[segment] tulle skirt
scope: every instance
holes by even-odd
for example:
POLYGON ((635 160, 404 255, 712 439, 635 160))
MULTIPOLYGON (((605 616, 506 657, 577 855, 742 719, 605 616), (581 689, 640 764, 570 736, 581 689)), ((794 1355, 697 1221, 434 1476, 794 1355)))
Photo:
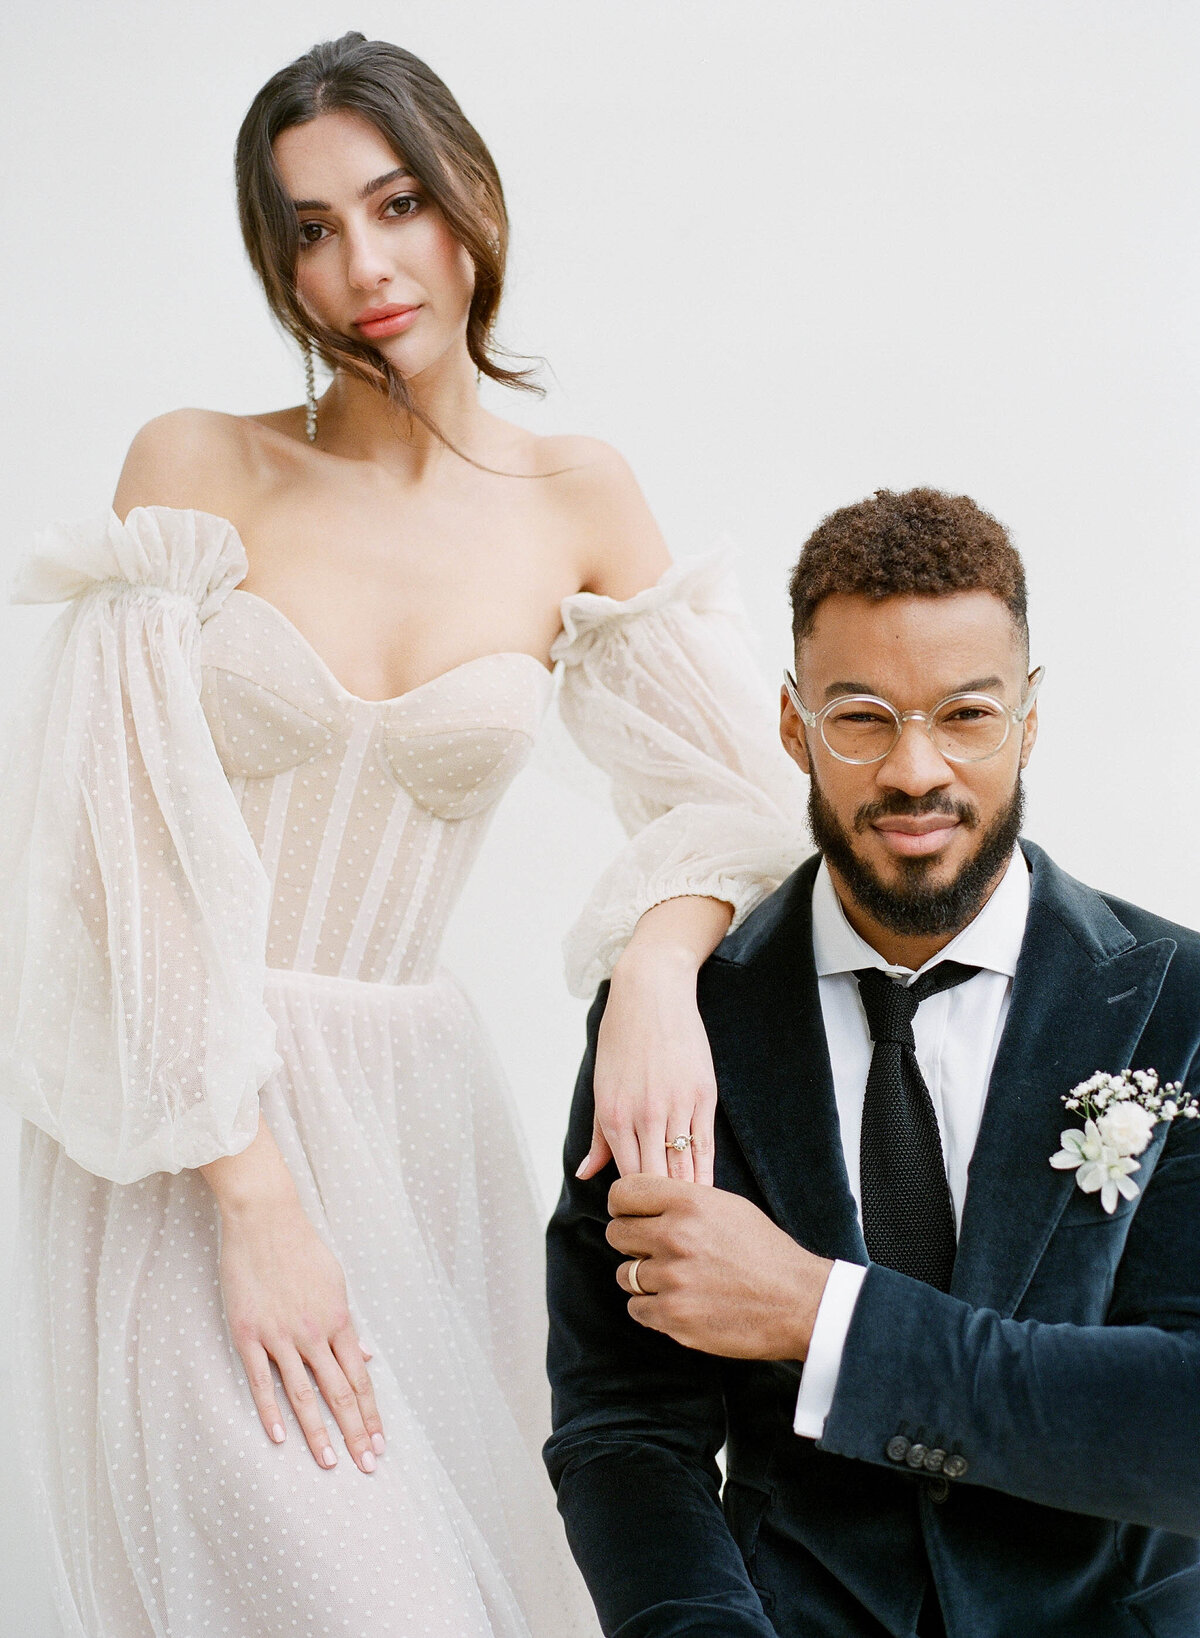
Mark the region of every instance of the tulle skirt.
POLYGON ((277 1448, 264 1435, 226 1327, 218 1280, 219 1220, 205 1179, 189 1171, 116 1186, 81 1169, 36 1127, 24 1128, 16 1394, 40 1506, 51 1535, 58 1596, 68 1638, 365 1638, 572 1638, 598 1630, 564 1542, 538 1452, 548 1427, 539 1211, 504 1082, 472 1008, 449 977, 399 988, 274 970, 266 991, 284 1067, 265 1087, 261 1104, 312 1221, 344 1267, 355 1319, 375 1353, 370 1366, 389 1446, 374 1475, 362 1475, 343 1448, 335 1470, 319 1470, 281 1393, 289 1438, 277 1448))

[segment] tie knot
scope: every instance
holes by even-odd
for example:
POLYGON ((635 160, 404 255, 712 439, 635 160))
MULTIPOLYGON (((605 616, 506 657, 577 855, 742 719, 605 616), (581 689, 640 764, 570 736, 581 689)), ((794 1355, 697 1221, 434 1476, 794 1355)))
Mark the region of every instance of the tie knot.
POLYGON ((964 983, 979 971, 978 967, 945 960, 907 985, 876 968, 859 970, 855 973, 873 1042, 890 1041, 911 1049, 915 1047, 912 1025, 919 1005, 931 995, 964 983))

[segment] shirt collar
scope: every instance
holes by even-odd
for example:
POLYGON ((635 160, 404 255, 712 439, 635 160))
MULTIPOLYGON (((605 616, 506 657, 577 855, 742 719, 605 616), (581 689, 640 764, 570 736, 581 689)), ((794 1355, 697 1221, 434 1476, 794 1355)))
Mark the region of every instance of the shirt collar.
MULTIPOLYGON (((919 970, 923 973, 948 958, 1013 977, 1025 931, 1030 897, 1030 874, 1022 852, 1017 846, 1003 878, 976 917, 919 970)), ((853 929, 844 912, 824 859, 814 881, 812 904, 813 946, 817 975, 824 976, 872 967, 906 978, 913 976, 911 969, 892 966, 853 929)))

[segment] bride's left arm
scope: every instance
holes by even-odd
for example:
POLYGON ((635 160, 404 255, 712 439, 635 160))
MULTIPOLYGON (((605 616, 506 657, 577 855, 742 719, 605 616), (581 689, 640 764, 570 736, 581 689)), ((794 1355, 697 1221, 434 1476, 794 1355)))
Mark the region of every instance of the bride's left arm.
POLYGON ((726 933, 791 872, 805 854, 803 781, 777 740, 777 709, 757 667, 733 577, 719 561, 674 568, 629 470, 615 456, 602 504, 593 510, 593 528, 618 545, 598 545, 589 589, 563 602, 563 634, 553 651, 563 670, 559 701, 563 721, 588 757, 610 774, 615 808, 632 840, 604 873, 565 945, 572 992, 585 996, 612 978, 596 1052, 596 1133, 579 1175, 592 1176, 614 1157, 622 1174, 639 1171, 711 1182, 716 1089, 710 1047, 696 1007, 696 973, 726 933), (669 1139, 689 1134, 691 1148, 668 1149, 669 1139))

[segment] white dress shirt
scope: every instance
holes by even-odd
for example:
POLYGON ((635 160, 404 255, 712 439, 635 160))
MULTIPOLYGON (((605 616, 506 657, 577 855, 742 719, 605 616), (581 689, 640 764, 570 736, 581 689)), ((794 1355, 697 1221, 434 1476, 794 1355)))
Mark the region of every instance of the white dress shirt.
MULTIPOLYGON (((1018 847, 1005 874, 980 913, 918 972, 925 973, 946 959, 982 969, 963 984, 930 997, 919 1005, 913 1024, 916 1054, 936 1114, 957 1232, 960 1228, 970 1162, 980 1127, 987 1090, 1009 1007, 1013 980, 1028 914, 1030 881, 1027 863, 1018 847)), ((854 971, 874 967, 911 984, 919 973, 891 965, 858 935, 847 919, 824 861, 814 881, 812 908, 813 946, 823 1020, 832 1068, 841 1142, 851 1192, 861 1217, 860 1172, 861 1122, 873 1043, 854 971)), ((834 1265, 819 1307, 799 1394, 794 1425, 797 1435, 820 1437, 833 1399, 845 1341, 866 1269, 840 1260, 834 1265)))

